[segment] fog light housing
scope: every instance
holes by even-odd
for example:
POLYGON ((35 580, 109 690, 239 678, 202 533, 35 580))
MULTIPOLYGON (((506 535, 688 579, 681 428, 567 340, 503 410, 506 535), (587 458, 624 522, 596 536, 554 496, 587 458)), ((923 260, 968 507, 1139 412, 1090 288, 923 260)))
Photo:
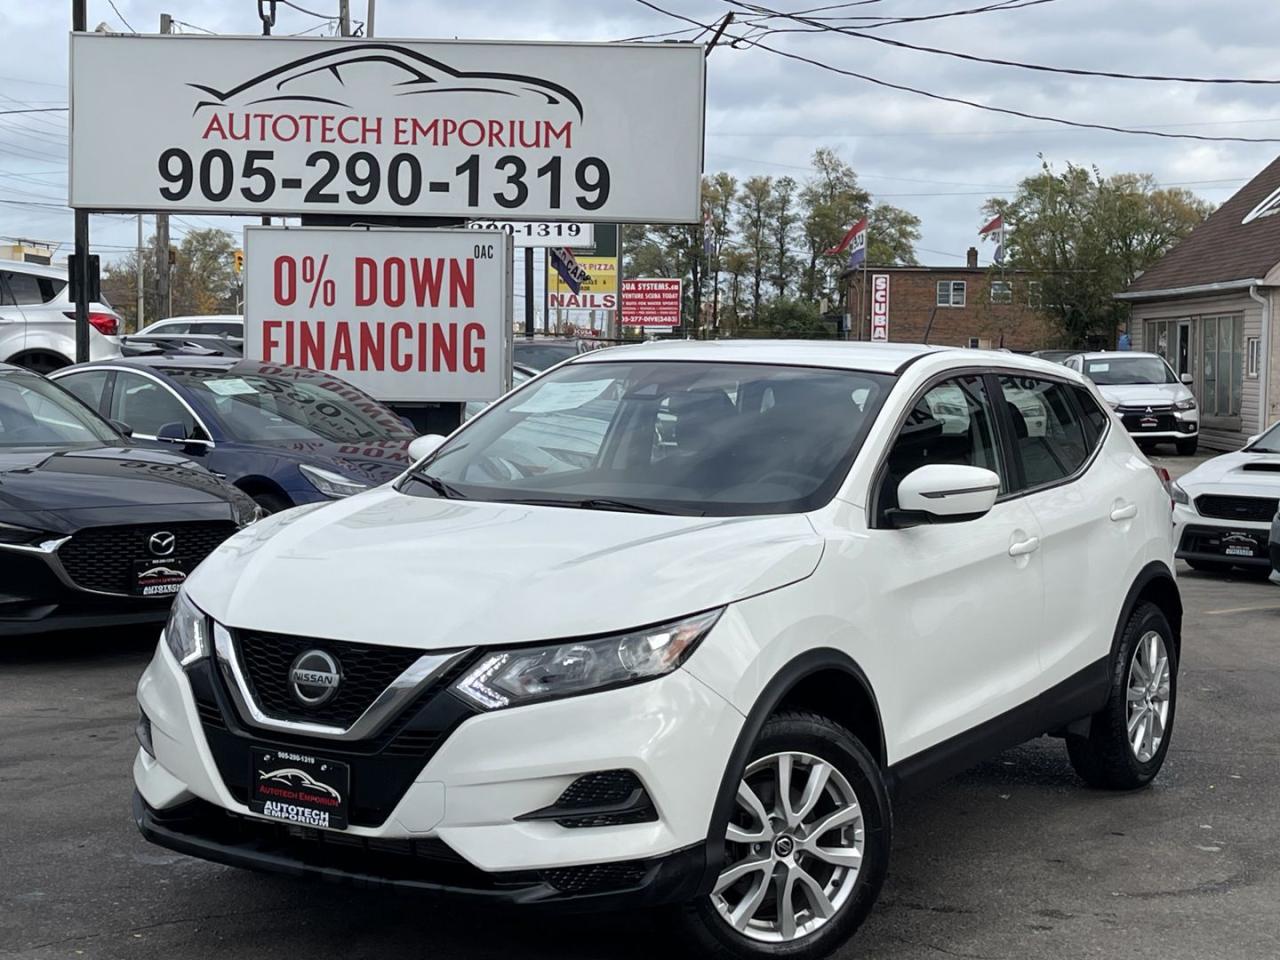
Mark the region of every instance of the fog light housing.
POLYGON ((632 770, 617 769, 590 773, 579 777, 566 788, 554 804, 516 818, 522 821, 554 820, 561 827, 571 829, 611 826, 657 821, 658 814, 643 784, 632 770))
POLYGON ((141 749, 154 760, 156 756, 152 738, 152 727, 150 718, 141 710, 135 728, 135 737, 141 749))

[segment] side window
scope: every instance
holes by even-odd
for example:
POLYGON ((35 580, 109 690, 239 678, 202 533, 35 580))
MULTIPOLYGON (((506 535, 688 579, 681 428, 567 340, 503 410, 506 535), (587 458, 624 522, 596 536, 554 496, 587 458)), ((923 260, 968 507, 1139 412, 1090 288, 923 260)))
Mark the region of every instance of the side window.
POLYGON ((1091 448, 1095 446, 1105 431, 1106 426, 1110 419, 1108 413, 1099 406, 1096 400, 1089 390, 1080 386, 1072 386, 1072 391, 1083 416, 1085 425, 1091 448))
POLYGON ((41 304, 45 301, 42 295, 38 278, 29 274, 8 271, 3 275, 8 287, 8 295, 5 302, 21 305, 41 304))
POLYGON ((187 322, 173 322, 171 323, 163 323, 155 325, 153 332, 166 335, 187 334, 191 333, 191 324, 187 322))
POLYGON ((922 396, 908 415, 890 450, 877 503, 877 516, 882 521, 887 511, 897 506, 897 488, 902 479, 917 468, 930 464, 955 464, 981 467, 995 472, 1001 477, 1001 490, 1006 489, 1005 471, 999 457, 996 439, 994 409, 982 376, 970 375, 953 378, 934 385, 922 396))
POLYGON ((103 396, 110 371, 104 370, 87 370, 81 373, 77 373, 58 379, 59 385, 71 393, 96 412, 101 412, 101 407, 103 396))
POLYGON ((112 397, 109 419, 118 420, 130 426, 136 434, 146 437, 155 437, 163 425, 176 422, 183 424, 188 438, 195 435, 195 422, 187 409, 168 388, 148 378, 136 374, 122 372, 118 374, 112 397))
POLYGON ((66 281, 51 278, 39 277, 37 281, 40 292, 41 302, 46 303, 53 301, 62 291, 67 286, 66 281))
POLYGON ((1013 425, 1012 443, 1017 451, 1027 489, 1057 482, 1072 475, 1086 462, 1093 448, 1093 442, 1070 397, 1072 388, 1065 384, 1030 377, 1002 375, 999 379, 1009 417, 1013 425))

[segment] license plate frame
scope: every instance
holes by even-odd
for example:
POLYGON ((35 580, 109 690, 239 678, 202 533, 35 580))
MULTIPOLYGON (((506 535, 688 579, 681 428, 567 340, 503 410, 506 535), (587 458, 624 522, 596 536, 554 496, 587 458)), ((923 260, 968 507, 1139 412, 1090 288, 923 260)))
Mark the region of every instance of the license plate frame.
POLYGON ((344 830, 349 824, 350 790, 350 767, 347 763, 300 751, 255 745, 250 747, 250 771, 249 808, 254 813, 283 823, 328 830, 344 830))
POLYGON ((142 559, 133 561, 130 583, 130 591, 133 596, 148 598, 163 598, 175 596, 195 566, 189 558, 167 558, 142 559))
POLYGON ((1236 558, 1249 559, 1256 558, 1262 555, 1262 545, 1257 537, 1252 534, 1241 531, 1230 531, 1220 536, 1219 543, 1225 556, 1236 558))

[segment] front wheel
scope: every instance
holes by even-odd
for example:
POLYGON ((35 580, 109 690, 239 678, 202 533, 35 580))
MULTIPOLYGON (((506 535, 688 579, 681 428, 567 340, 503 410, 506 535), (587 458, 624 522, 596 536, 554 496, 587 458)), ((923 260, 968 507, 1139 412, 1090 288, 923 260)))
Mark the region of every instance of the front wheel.
POLYGON ((1073 769, 1089 784, 1102 789, 1129 790, 1147 785, 1159 772, 1169 748, 1175 713, 1177 686, 1177 659, 1172 628, 1161 610, 1154 604, 1147 602, 1137 605, 1125 627, 1111 669, 1109 698, 1104 708, 1092 717, 1088 736, 1068 735, 1066 744, 1073 769))
POLYGON ((856 737, 825 717, 805 712, 786 712, 773 716, 764 726, 738 785, 735 808, 726 829, 724 863, 711 895, 685 907, 683 917, 691 933, 709 955, 749 960, 778 957, 817 960, 842 945, 862 923, 878 895, 886 873, 890 845, 891 819, 887 792, 876 761, 856 737))
POLYGON ((1175 441, 1176 450, 1179 455, 1186 456, 1194 455, 1197 451, 1198 447, 1198 437, 1188 438, 1175 441))

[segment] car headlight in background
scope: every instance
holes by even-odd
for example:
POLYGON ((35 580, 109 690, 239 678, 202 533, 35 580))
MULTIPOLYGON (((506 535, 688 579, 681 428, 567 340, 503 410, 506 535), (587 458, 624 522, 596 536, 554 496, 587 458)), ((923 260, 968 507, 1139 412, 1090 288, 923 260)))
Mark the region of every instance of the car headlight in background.
POLYGON ((1186 491, 1176 482, 1173 482, 1169 485, 1170 495, 1174 503, 1190 506, 1190 498, 1186 491))
POLYGON ((659 677, 678 668, 719 619, 723 608, 668 623, 603 638, 569 641, 544 646, 489 652, 475 668, 455 684, 453 689, 465 699, 485 709, 492 710, 603 690, 659 677))
POLYGON ((367 484, 354 480, 332 471, 306 464, 300 464, 299 469, 303 476, 321 493, 332 498, 343 498, 360 492, 368 488, 367 484))
POLYGON ((1196 408, 1196 402, 1194 398, 1188 398, 1183 400, 1177 401, 1174 404, 1175 409, 1181 411, 1192 410, 1196 408))
POLYGON ((165 640, 174 656, 183 667, 209 655, 209 618, 187 598, 185 591, 179 591, 174 600, 165 629, 165 640))

